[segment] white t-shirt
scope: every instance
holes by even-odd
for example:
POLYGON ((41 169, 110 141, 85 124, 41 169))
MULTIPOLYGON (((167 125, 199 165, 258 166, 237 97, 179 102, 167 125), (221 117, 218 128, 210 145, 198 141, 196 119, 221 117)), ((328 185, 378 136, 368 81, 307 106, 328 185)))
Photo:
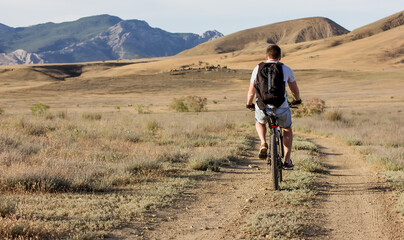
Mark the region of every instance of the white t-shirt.
MULTIPOLYGON (((288 82, 294 82, 295 80, 294 74, 292 70, 287 66, 283 64, 282 68, 283 70, 285 86, 285 89, 288 82)), ((250 82, 253 83, 255 82, 257 77, 259 65, 257 65, 254 69, 252 73, 250 82)), ((278 108, 288 108, 289 106, 286 97, 286 90, 285 93, 285 102, 278 108)), ((268 63, 275 63, 275 61, 265 61, 268 63)))

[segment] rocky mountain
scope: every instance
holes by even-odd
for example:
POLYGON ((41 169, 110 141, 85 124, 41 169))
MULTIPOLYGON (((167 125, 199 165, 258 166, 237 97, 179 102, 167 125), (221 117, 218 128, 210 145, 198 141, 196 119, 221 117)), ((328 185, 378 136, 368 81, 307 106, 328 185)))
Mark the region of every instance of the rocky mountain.
POLYGON ((0 65, 11 64, 46 63, 66 63, 125 59, 129 59, 141 57, 157 57, 174 55, 182 51, 196 46, 197 45, 223 36, 224 35, 216 31, 207 31, 201 36, 197 34, 189 33, 171 33, 158 28, 154 28, 144 21, 138 20, 123 20, 115 16, 103 15, 82 18, 76 21, 56 24, 54 23, 47 23, 21 28, 12 28, 0 23, 0 65))

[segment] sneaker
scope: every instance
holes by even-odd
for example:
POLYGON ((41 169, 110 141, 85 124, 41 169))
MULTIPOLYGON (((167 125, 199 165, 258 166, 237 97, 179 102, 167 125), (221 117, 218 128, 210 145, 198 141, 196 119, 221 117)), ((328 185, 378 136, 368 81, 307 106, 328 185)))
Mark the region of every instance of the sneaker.
POLYGON ((284 162, 283 167, 285 170, 293 170, 294 166, 294 163, 293 165, 292 160, 291 160, 287 162, 286 161, 284 162))
POLYGON ((261 145, 259 151, 259 155, 258 155, 260 159, 266 159, 267 157, 268 145, 269 144, 265 143, 261 145))

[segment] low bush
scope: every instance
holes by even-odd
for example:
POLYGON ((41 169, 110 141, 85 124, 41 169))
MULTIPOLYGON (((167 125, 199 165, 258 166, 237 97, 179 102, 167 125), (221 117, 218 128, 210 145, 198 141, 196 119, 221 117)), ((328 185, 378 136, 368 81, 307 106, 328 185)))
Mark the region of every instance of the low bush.
POLYGON ((207 106, 207 98, 203 98, 198 96, 189 96, 185 97, 179 98, 174 98, 170 104, 169 107, 170 110, 174 110, 178 112, 190 112, 188 111, 195 112, 200 112, 207 111, 206 104, 207 106))
POLYGON ((185 151, 181 151, 180 149, 176 149, 172 150, 168 150, 159 154, 158 159, 158 160, 162 162, 177 163, 184 162, 188 160, 190 156, 189 152, 185 151))
POLYGON ((149 106, 146 106, 142 104, 137 104, 136 103, 135 108, 138 114, 149 114, 151 113, 151 109, 150 111, 149 106))
POLYGON ((295 117, 300 117, 311 116, 317 114, 319 114, 323 112, 325 108, 325 101, 322 100, 318 98, 310 98, 312 99, 304 100, 302 103, 298 108, 292 108, 292 116, 295 117))
POLYGON ((355 137, 345 137, 344 140, 347 145, 352 146, 361 146, 363 145, 362 141, 355 137))
POLYGON ((40 123, 32 123, 26 122, 23 128, 26 133, 33 136, 43 136, 47 134, 48 128, 44 125, 40 123))
POLYGON ((220 170, 220 165, 226 160, 222 158, 214 156, 207 156, 203 155, 201 156, 197 156, 193 157, 189 160, 188 165, 191 169, 205 171, 210 170, 215 172, 219 172, 220 170))
POLYGON ((325 116, 324 116, 326 120, 331 121, 342 121, 343 119, 342 113, 338 110, 334 110, 326 112, 325 116))
POLYGON ((4 114, 4 111, 1 107, 0 110, 0 115, 4 114))
POLYGON ((129 163, 128 164, 126 168, 126 171, 132 174, 135 174, 141 172, 148 172, 152 170, 157 170, 161 168, 162 166, 159 160, 157 159, 150 159, 144 158, 142 159, 136 159, 129 163))
POLYGON ((41 116, 45 114, 50 107, 47 105, 45 105, 41 103, 38 103, 36 104, 30 108, 31 110, 32 115, 39 116, 41 116))

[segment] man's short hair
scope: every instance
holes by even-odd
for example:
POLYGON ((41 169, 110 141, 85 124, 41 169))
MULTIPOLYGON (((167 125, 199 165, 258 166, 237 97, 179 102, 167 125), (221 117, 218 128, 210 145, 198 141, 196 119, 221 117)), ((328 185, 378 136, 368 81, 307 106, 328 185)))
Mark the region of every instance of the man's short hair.
POLYGON ((268 46, 267 49, 266 53, 269 58, 274 59, 279 59, 281 56, 281 50, 279 46, 275 44, 272 44, 268 46))

